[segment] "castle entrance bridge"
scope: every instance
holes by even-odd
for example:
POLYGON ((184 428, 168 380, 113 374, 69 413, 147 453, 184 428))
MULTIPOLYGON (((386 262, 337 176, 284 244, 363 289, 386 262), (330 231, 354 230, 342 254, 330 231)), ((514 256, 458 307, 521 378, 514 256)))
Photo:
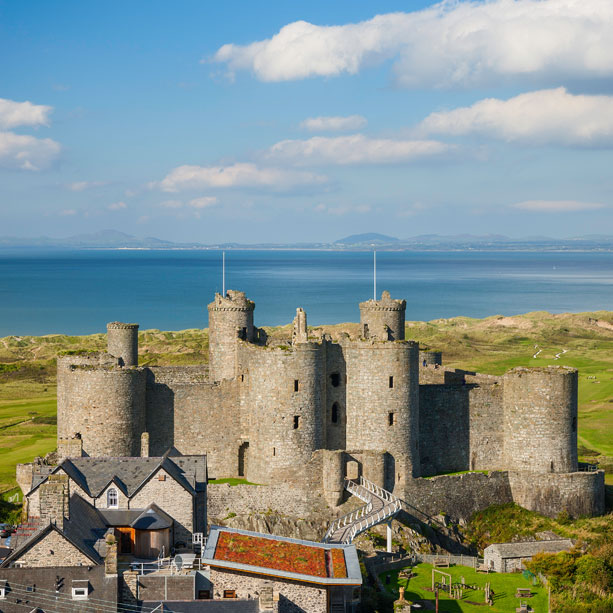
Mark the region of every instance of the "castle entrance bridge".
POLYGON ((391 553, 391 522, 401 509, 401 501, 393 494, 361 476, 358 480, 345 479, 344 486, 350 493, 366 503, 364 506, 333 521, 330 525, 323 540, 324 543, 351 543, 356 536, 376 525, 387 522, 387 551, 391 553))

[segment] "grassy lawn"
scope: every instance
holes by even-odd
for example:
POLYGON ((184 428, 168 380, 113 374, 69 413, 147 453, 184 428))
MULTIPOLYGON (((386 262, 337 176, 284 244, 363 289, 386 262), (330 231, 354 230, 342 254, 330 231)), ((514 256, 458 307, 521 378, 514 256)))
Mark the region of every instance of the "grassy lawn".
MULTIPOLYGON (((56 408, 55 387, 49 388, 44 392, 40 389, 37 396, 25 399, 17 397, 23 391, 21 386, 0 385, 0 493, 15 487, 15 466, 19 463, 31 462, 35 456, 43 456, 56 448, 56 408)), ((37 392, 28 385, 26 393, 37 392)))
MULTIPOLYGON (((496 573, 478 574, 473 568, 462 566, 453 566, 449 568, 438 569, 451 575, 453 583, 462 581, 466 584, 477 586, 476 590, 466 589, 461 600, 450 599, 445 592, 439 591, 439 611, 450 613, 473 613, 489 611, 493 613, 514 613, 520 601, 515 596, 516 588, 530 588, 534 595, 528 601, 531 608, 537 613, 545 613, 547 609, 547 592, 545 588, 535 586, 521 574, 500 574, 496 573), (488 581, 494 593, 494 604, 491 608, 484 606, 484 588, 488 581), (468 602, 480 603, 473 605, 468 602)), ((399 596, 399 585, 405 586, 405 599, 411 601, 424 600, 435 601, 434 593, 425 589, 431 587, 433 565, 423 563, 413 568, 417 576, 410 579, 398 579, 399 571, 384 572, 380 574, 380 579, 395 598, 399 596), (386 584, 386 575, 390 575, 390 583, 386 584)), ((436 573, 436 581, 442 582, 442 576, 436 573)))
POLYGON ((210 484, 229 484, 230 486, 243 485, 260 485, 255 483, 252 483, 243 478, 221 478, 219 479, 212 479, 207 482, 210 484))

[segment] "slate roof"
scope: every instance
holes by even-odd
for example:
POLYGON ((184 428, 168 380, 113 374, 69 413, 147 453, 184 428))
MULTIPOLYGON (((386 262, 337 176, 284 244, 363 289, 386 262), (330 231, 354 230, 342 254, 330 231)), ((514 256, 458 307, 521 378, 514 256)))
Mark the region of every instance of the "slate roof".
MULTIPOLYGON (((187 456, 171 457, 169 452, 162 457, 125 457, 121 458, 105 457, 87 457, 66 459, 51 472, 62 470, 90 496, 95 499, 105 490, 110 483, 114 483, 127 497, 132 497, 161 468, 186 489, 192 493, 205 490, 207 474, 206 465, 206 456, 187 456)), ((45 481, 50 473, 42 472, 34 476, 31 493, 45 481)))
POLYGON ((54 524, 49 523, 44 525, 27 539, 20 543, 18 547, 3 561, 2 566, 7 566, 40 540, 52 530, 56 531, 96 564, 101 564, 106 553, 105 535, 107 531, 107 525, 97 510, 77 494, 73 494, 70 499, 70 518, 64 520, 64 526, 62 531, 54 524))
POLYGON ((484 553, 486 555, 490 552, 496 552, 503 558, 520 558, 531 557, 540 552, 555 553, 572 550, 573 542, 571 539, 559 539, 557 540, 531 541, 525 542, 505 543, 493 544, 485 548, 484 553))

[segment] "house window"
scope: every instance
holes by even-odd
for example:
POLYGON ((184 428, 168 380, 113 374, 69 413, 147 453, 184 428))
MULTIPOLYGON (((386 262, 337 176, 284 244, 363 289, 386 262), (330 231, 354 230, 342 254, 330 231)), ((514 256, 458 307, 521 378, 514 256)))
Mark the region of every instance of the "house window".
POLYGON ((118 506, 118 493, 116 489, 114 488, 110 488, 107 493, 107 507, 110 508, 117 508, 118 506))
POLYGON ((332 406, 331 413, 331 419, 332 423, 337 423, 338 421, 338 417, 339 407, 338 403, 334 402, 332 406))
POLYGON ((298 392, 299 390, 299 380, 294 380, 294 392, 298 392))
POLYGON ((300 416, 294 416, 293 421, 293 429, 298 429, 300 424, 300 416))
POLYGON ((388 415, 388 424, 389 426, 393 426, 394 424, 394 413, 392 412, 391 411, 388 415))
POLYGON ((165 481, 166 479, 166 475, 164 474, 158 474, 158 481, 165 481))
POLYGON ((72 599, 75 600, 87 600, 88 598, 88 588, 86 587, 72 587, 72 599))
POLYGON ((389 387, 390 389, 394 387, 394 380, 393 376, 389 376, 389 387))
POLYGON ((223 595, 224 593, 223 598, 236 598, 236 591, 234 590, 224 590, 223 595))
POLYGON ((330 376, 330 380, 332 387, 338 387, 340 384, 341 379, 339 373, 332 373, 330 376))
POLYGON ((4 600, 6 597, 7 588, 5 587, 0 587, 0 599, 4 600))

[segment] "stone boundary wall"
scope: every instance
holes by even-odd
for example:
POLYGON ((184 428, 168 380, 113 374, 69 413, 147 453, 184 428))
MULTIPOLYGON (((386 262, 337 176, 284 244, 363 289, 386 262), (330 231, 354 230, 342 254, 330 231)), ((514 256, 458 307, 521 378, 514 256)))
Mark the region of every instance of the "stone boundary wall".
POLYGON ((166 575, 158 576, 150 574, 138 576, 138 596, 140 601, 171 601, 188 600, 196 597, 195 590, 195 574, 185 575, 176 575, 172 576, 166 575))
MULTIPOLYGON (((473 513, 492 505, 513 502, 507 471, 495 471, 488 474, 480 473, 469 473, 458 475, 446 475, 434 477, 427 479, 415 479, 406 485, 403 492, 394 492, 410 505, 415 507, 424 514, 435 516, 443 512, 454 518, 468 520, 473 513)), ((415 517, 423 522, 423 516, 416 512, 415 517)), ((406 511, 411 515, 412 511, 409 506, 406 511)))
POLYGON ((313 500, 309 491, 294 488, 284 485, 243 485, 231 486, 227 484, 213 484, 209 483, 207 487, 207 515, 209 520, 226 518, 229 513, 243 514, 275 512, 295 516, 303 517, 311 515, 316 509, 318 505, 313 500))
POLYGON ((565 510, 572 517, 600 515, 605 512, 605 494, 604 481, 605 471, 600 470, 595 472, 558 473, 538 474, 523 472, 509 472, 509 481, 513 500, 522 507, 539 512, 550 517, 554 517, 565 510))

